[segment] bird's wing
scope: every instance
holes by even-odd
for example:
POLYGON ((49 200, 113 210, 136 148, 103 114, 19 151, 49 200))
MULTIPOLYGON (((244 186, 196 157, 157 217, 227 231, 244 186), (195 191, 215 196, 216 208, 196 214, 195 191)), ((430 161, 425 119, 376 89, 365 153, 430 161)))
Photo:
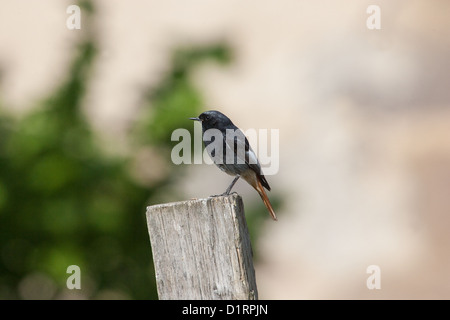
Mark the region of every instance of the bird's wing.
POLYGON ((248 141, 248 140, 240 129, 236 128, 233 132, 230 129, 225 136, 225 145, 227 154, 226 155, 228 161, 233 161, 238 164, 246 164, 259 175, 261 174, 261 167, 257 157, 255 153, 252 149, 248 141))
POLYGON ((224 135, 225 149, 226 154, 224 158, 226 163, 247 164, 249 168, 255 172, 258 178, 261 183, 266 189, 270 191, 271 189, 269 185, 262 172, 261 166, 255 153, 252 149, 247 139, 241 130, 236 127, 233 132, 229 131, 224 135))

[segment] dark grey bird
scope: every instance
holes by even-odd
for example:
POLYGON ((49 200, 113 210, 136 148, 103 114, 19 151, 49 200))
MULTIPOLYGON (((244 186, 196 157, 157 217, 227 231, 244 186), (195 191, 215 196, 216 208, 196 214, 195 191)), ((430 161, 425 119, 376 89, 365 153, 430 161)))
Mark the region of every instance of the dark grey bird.
POLYGON ((278 220, 270 202, 265 192, 264 187, 270 192, 271 188, 262 172, 261 166, 247 139, 240 129, 234 125, 232 121, 225 115, 218 111, 213 110, 204 112, 197 117, 189 119, 199 121, 202 123, 203 141, 210 157, 219 168, 226 173, 235 177, 227 189, 222 195, 228 195, 239 178, 241 177, 251 185, 259 194, 273 219, 278 220))

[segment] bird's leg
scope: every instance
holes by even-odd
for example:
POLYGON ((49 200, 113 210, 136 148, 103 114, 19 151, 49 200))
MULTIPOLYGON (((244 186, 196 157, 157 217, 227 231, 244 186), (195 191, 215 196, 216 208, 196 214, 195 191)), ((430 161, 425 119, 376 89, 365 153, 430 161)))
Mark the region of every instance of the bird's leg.
POLYGON ((240 175, 237 175, 231 183, 223 195, 229 195, 234 185, 240 177, 240 175))
POLYGON ((214 195, 210 197, 224 196, 229 195, 234 185, 240 177, 240 175, 237 175, 226 190, 225 192, 219 195, 214 195))

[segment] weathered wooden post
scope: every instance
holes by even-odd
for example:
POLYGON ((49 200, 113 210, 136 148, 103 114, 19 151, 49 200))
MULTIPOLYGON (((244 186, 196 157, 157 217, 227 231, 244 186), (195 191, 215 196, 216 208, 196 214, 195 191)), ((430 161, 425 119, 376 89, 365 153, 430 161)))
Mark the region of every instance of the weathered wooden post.
POLYGON ((252 250, 241 197, 235 193, 230 195, 149 206, 146 213, 156 275, 156 279, 159 299, 257 299, 257 290, 252 257, 252 250))

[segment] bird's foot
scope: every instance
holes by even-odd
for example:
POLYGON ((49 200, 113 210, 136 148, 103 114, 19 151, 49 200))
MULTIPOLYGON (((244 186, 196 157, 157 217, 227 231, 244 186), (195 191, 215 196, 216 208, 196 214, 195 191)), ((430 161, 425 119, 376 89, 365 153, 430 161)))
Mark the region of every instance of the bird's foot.
POLYGON ((211 195, 208 197, 216 197, 227 196, 228 195, 225 191, 224 193, 215 195, 211 195))
POLYGON ((216 197, 227 196, 231 194, 237 194, 237 192, 231 192, 233 193, 227 192, 225 191, 224 193, 215 195, 211 195, 208 197, 216 197))

